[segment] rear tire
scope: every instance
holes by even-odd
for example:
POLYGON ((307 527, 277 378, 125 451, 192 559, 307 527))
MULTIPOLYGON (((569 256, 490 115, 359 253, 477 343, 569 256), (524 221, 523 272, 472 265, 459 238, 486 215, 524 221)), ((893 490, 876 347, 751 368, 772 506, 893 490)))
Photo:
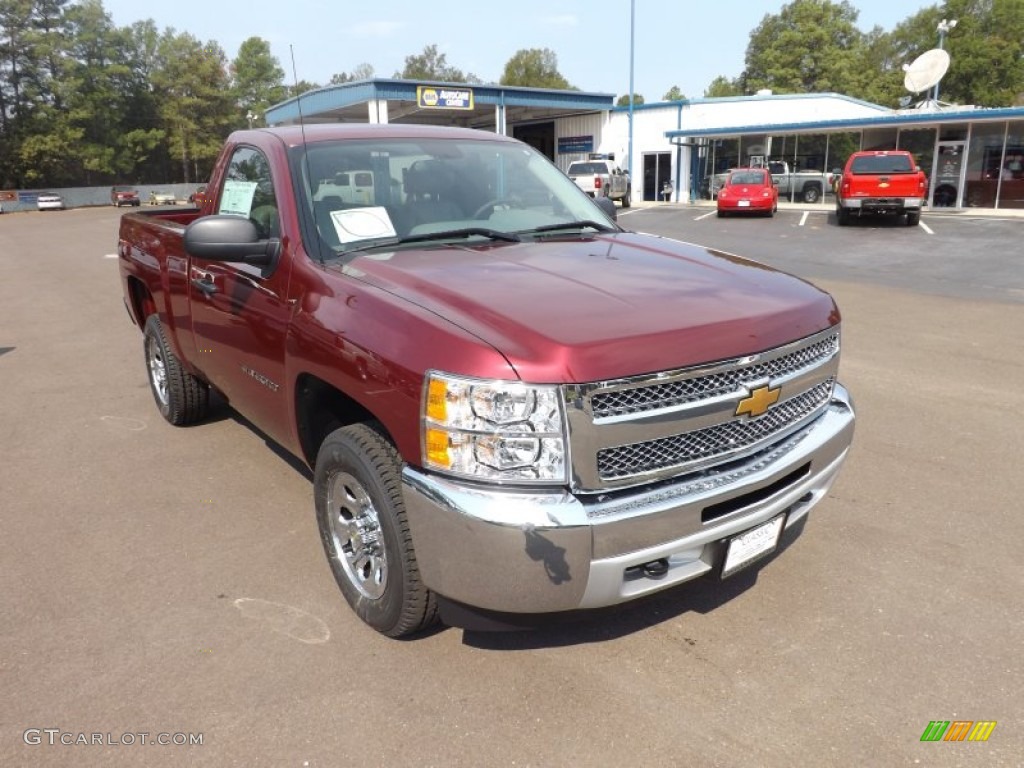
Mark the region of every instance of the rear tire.
POLYGON ((399 456, 395 448, 370 422, 339 428, 328 435, 318 451, 314 476, 315 507, 321 538, 333 575, 347 602, 362 621, 388 637, 401 637, 421 630, 437 621, 436 598, 421 580, 402 498, 399 456))
POLYGON ((208 411, 209 403, 209 386, 183 369, 180 361, 171 350, 167 342, 158 316, 154 314, 147 318, 144 331, 144 349, 150 386, 154 399, 161 414, 168 422, 176 426, 182 426, 202 420, 208 411))
POLYGON ((631 205, 631 191, 628 187, 626 191, 621 200, 621 206, 624 208, 629 208, 631 205))
POLYGON ((838 224, 840 226, 846 226, 849 224, 850 216, 848 209, 840 206, 837 206, 836 212, 838 224))
POLYGON ((911 213, 906 213, 906 224, 908 227, 913 226, 917 226, 920 221, 920 212, 915 212, 911 213))

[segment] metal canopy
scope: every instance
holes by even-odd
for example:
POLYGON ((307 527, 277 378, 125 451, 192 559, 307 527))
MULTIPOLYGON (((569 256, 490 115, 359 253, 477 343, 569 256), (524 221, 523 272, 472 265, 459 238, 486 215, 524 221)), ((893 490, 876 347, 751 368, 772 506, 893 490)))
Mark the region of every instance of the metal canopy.
POLYGON ((394 123, 409 122, 424 124, 469 127, 495 130, 498 108, 503 109, 505 124, 517 124, 610 110, 615 96, 610 94, 492 85, 428 82, 387 79, 373 79, 334 85, 308 92, 269 108, 264 116, 268 125, 297 124, 301 120, 307 123, 328 122, 368 122, 374 102, 387 102, 386 121, 394 123), (428 108, 420 104, 417 88, 421 86, 445 89, 472 90, 473 104, 471 109, 428 108))
POLYGON ((884 115, 847 119, 786 123, 756 124, 758 125, 679 129, 665 132, 665 136, 671 140, 701 137, 732 138, 745 135, 835 132, 881 127, 914 126, 1001 121, 1024 118, 1024 107, 1005 108, 977 108, 958 110, 920 111, 908 111, 884 115))

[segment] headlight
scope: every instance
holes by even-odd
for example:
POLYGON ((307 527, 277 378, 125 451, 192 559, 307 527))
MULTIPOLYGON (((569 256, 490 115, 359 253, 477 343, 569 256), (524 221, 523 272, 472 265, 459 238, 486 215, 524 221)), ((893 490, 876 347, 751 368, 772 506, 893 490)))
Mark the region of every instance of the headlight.
POLYGON ((529 385, 519 382, 469 379, 429 371, 425 388, 423 408, 423 453, 425 466, 452 474, 484 480, 559 483, 566 483, 566 458, 563 410, 559 387, 529 385))

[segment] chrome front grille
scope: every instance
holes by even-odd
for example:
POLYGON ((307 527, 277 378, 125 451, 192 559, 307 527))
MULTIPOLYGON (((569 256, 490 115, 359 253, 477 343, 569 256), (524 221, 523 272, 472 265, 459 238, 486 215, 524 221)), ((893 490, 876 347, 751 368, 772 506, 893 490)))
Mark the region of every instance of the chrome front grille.
POLYGON ((814 419, 828 406, 838 371, 840 334, 837 326, 794 343, 749 356, 700 367, 673 370, 626 379, 567 386, 566 391, 574 487, 583 492, 607 490, 674 477, 756 453, 780 441, 814 419), (765 412, 751 411, 739 405, 745 400, 771 404, 765 412))
POLYGON ((830 378, 801 395, 791 398, 757 418, 736 420, 662 439, 614 447, 599 451, 597 457, 599 475, 604 480, 612 480, 703 461, 734 453, 767 440, 799 424, 826 403, 830 397, 834 380, 830 378))
POLYGON ((670 407, 735 392, 745 382, 790 375, 821 364, 836 354, 839 347, 839 333, 835 332, 815 343, 772 360, 744 365, 717 373, 668 382, 595 394, 591 399, 594 418, 601 418, 629 414, 670 407))

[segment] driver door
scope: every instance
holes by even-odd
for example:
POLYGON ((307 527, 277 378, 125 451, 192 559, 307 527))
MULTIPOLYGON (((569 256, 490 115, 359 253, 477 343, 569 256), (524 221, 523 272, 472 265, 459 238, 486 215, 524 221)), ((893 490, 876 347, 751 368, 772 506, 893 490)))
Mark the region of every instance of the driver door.
MULTIPOLYGON (((293 307, 286 298, 291 261, 287 253, 283 253, 275 270, 266 276, 258 266, 189 258, 190 302, 196 346, 199 351, 199 366, 213 386, 226 396, 232 406, 277 440, 286 440, 289 433, 284 357, 286 335, 293 307)), ((262 239, 280 237, 280 224, 274 183, 267 158, 258 148, 240 145, 234 151, 218 194, 215 214, 246 216, 255 223, 262 239)))

